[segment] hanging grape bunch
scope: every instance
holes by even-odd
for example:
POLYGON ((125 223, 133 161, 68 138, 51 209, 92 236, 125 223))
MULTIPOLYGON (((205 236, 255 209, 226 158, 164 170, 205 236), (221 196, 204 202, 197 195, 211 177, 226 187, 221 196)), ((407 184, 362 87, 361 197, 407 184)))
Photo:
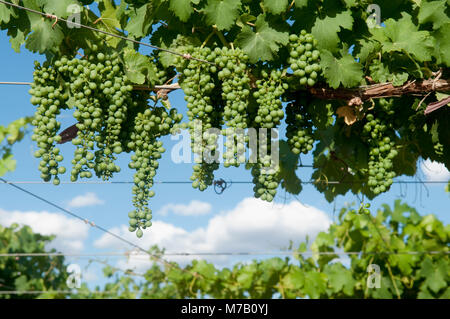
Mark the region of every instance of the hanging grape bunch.
POLYGON ((296 101, 287 105, 286 110, 287 115, 286 120, 287 125, 286 134, 291 151, 295 154, 299 154, 301 153, 306 154, 313 149, 314 140, 313 133, 312 124, 306 120, 306 115, 304 112, 305 107, 301 103, 300 101, 296 101))
POLYGON ((302 30, 299 36, 292 34, 289 37, 289 51, 290 57, 288 61, 295 77, 299 79, 300 86, 314 86, 321 72, 321 67, 319 63, 320 53, 317 49, 317 41, 312 34, 307 33, 305 30, 302 30))
POLYGON ((393 164, 392 160, 397 156, 398 152, 394 147, 395 145, 395 134, 391 128, 391 123, 383 118, 374 116, 373 114, 367 114, 366 118, 367 122, 364 126, 364 136, 367 140, 369 144, 368 181, 368 185, 371 191, 376 195, 377 195, 389 189, 393 182, 393 179, 396 175, 393 169, 393 164))
MULTIPOLYGON (((197 188, 202 191, 212 184, 214 179, 214 171, 219 168, 219 164, 214 160, 219 156, 216 152, 218 134, 208 134, 208 129, 215 128, 220 129, 223 121, 222 116, 222 110, 220 98, 220 91, 216 89, 218 83, 216 66, 194 60, 180 60, 176 69, 182 73, 180 84, 185 94, 185 99, 187 102, 189 121, 189 129, 191 136, 191 145, 193 153, 197 155, 191 178, 193 188, 197 188), (210 158, 205 158, 204 154, 211 154, 210 158)), ((207 48, 189 48, 190 54, 195 57, 213 63, 217 56, 217 52, 207 48)))
POLYGON ((66 168, 59 165, 63 158, 58 147, 56 147, 56 143, 60 142, 62 138, 56 134, 62 125, 56 119, 57 115, 60 114, 60 109, 65 107, 68 96, 64 87, 59 85, 57 79, 57 72, 46 63, 41 67, 39 63, 35 61, 35 71, 33 75, 34 80, 29 91, 31 95, 31 103, 38 106, 32 123, 35 127, 33 131, 32 140, 36 141, 39 148, 34 154, 36 158, 41 158, 39 169, 41 173, 41 178, 48 183, 53 178, 54 185, 59 185, 60 181, 58 174, 65 174, 66 168))
POLYGON ((225 47, 220 49, 216 47, 215 51, 217 55, 215 62, 219 67, 218 77, 222 84, 222 98, 225 102, 223 117, 227 127, 221 131, 226 138, 226 150, 223 155, 225 167, 233 166, 239 167, 241 163, 245 162, 245 142, 238 136, 248 125, 248 109, 250 90, 250 81, 246 64, 248 60, 248 56, 240 49, 229 49, 225 47))
POLYGON ((148 206, 150 198, 154 196, 154 192, 150 190, 154 183, 153 178, 159 165, 158 161, 165 150, 162 142, 158 140, 161 137, 170 134, 172 130, 182 119, 182 114, 177 113, 176 109, 173 109, 168 113, 164 107, 156 107, 151 110, 147 108, 144 112, 139 112, 135 117, 133 130, 130 134, 130 140, 127 145, 129 149, 133 150, 135 154, 131 156, 130 168, 136 170, 134 177, 134 185, 132 189, 133 195, 133 203, 136 209, 129 213, 129 231, 136 232, 137 237, 142 237, 144 229, 151 226, 152 211, 148 206))

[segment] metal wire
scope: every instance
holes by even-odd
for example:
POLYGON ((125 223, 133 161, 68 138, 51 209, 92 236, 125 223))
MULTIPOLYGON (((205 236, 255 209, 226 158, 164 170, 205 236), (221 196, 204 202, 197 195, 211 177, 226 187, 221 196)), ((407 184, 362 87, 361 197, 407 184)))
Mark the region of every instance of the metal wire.
POLYGON ((108 234, 125 243, 144 253, 157 260, 167 265, 171 266, 170 263, 159 256, 152 254, 145 249, 138 245, 98 225, 93 222, 86 219, 58 205, 48 200, 25 189, 7 181, 0 177, 0 181, 1 181, 17 189, 50 205, 84 222, 89 225, 98 229, 103 232, 108 234))
MULTIPOLYGON (((271 255, 286 256, 293 255, 297 256, 304 255, 381 255, 438 255, 440 254, 449 255, 450 251, 399 251, 395 252, 391 251, 363 252, 364 251, 340 252, 320 252, 306 251, 308 252, 290 251, 283 252, 277 251, 269 251, 261 252, 255 251, 253 252, 165 252, 161 255, 168 256, 245 256, 251 255, 256 256, 271 255)), ((14 258, 29 257, 128 257, 144 257, 148 255, 136 252, 120 252, 98 253, 64 253, 58 252, 56 253, 1 253, 0 257, 14 258)))
MULTIPOLYGON (((112 184, 134 184, 134 181, 78 181, 74 182, 68 181, 61 181, 60 184, 112 184)), ((339 184, 361 184, 366 182, 364 181, 358 181, 360 182, 352 181, 347 182, 343 181, 301 181, 301 184, 328 184, 332 185, 339 184)), ((393 181, 393 184, 445 184, 449 183, 449 181, 393 181)), ((53 185, 53 182, 35 181, 5 181, 2 183, 9 184, 44 184, 53 185)), ((154 181, 154 184, 192 184, 192 181, 154 181)), ((230 183, 235 184, 253 184, 253 181, 229 181, 230 183)))

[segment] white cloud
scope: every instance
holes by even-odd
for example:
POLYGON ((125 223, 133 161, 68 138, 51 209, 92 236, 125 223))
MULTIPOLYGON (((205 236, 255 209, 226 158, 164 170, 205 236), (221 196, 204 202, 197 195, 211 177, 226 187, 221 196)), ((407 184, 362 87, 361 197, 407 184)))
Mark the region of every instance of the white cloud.
MULTIPOLYGON (((143 238, 137 239, 134 233, 130 233, 125 225, 111 229, 111 231, 145 248, 155 245, 166 249, 166 252, 191 253, 198 252, 202 253, 215 252, 274 252, 288 246, 291 239, 296 245, 305 240, 306 234, 312 239, 318 232, 327 230, 331 222, 328 216, 323 212, 311 206, 306 206, 294 201, 288 204, 271 204, 255 198, 247 198, 242 201, 232 210, 223 212, 211 218, 207 226, 198 228, 190 232, 180 227, 160 221, 154 221, 152 227, 144 233, 143 238)), ((94 245, 99 248, 130 249, 110 236, 106 234, 95 241, 94 245)), ((139 270, 149 266, 144 256, 134 256, 128 262, 122 262, 121 266, 135 267, 139 270)), ((226 262, 230 258, 222 256, 223 257, 204 257, 216 263, 226 262)), ((167 255, 168 259, 179 261, 187 261, 193 257, 182 257, 174 258, 167 255)))
POLYGON ((54 248, 65 253, 81 252, 84 247, 84 241, 88 235, 89 226, 82 221, 59 214, 45 211, 38 212, 34 211, 7 211, 0 209, 0 225, 9 226, 14 223, 21 225, 29 225, 34 231, 43 235, 56 235, 56 239, 48 245, 48 248, 54 248))
POLYGON ((169 204, 165 205, 159 210, 159 214, 164 216, 170 213, 170 212, 174 214, 186 216, 192 216, 205 215, 210 213, 212 208, 211 204, 204 202, 196 200, 192 200, 188 205, 180 204, 169 204))
POLYGON ((70 207, 82 207, 98 205, 104 204, 104 201, 98 198, 98 196, 94 193, 90 192, 86 193, 87 194, 77 196, 70 201, 68 205, 70 207))
POLYGON ((427 159, 427 160, 421 163, 421 168, 428 182, 429 181, 448 181, 450 178, 450 173, 445 166, 445 165, 440 163, 431 161, 432 160, 427 159))

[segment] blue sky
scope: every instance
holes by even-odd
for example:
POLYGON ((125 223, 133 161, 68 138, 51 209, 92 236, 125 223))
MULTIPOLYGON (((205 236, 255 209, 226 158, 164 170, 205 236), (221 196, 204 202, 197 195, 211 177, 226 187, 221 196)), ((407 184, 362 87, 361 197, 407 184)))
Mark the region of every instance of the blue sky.
MULTIPOLYGON (((211 188, 203 192, 194 189, 188 184, 155 184, 154 189, 156 195, 151 201, 154 226, 144 232, 144 236, 140 241, 125 229, 128 222, 127 212, 131 209, 131 184, 98 185, 63 184, 59 186, 37 184, 26 184, 21 186, 133 241, 146 248, 155 243, 172 252, 210 252, 277 251, 288 246, 290 240, 301 241, 307 233, 313 237, 319 230, 324 230, 334 218, 333 213, 336 206, 336 214, 346 202, 358 202, 357 197, 350 194, 338 197, 334 203, 330 203, 311 185, 305 185, 301 194, 295 198, 280 189, 275 200, 276 204, 266 204, 253 199, 252 184, 233 184, 220 196, 211 188)), ((130 248, 107 235, 82 223, 38 200, 7 185, 0 184, 0 223, 7 224, 14 222, 28 224, 36 230, 45 233, 52 232, 57 234, 56 248, 64 252, 91 253, 129 250, 130 248)), ((381 195, 373 201, 373 207, 378 207, 383 203, 393 204, 394 200, 399 198, 414 206, 423 214, 434 213, 447 224, 450 220, 449 208, 449 194, 445 192, 443 184, 425 186, 417 184, 402 186, 395 184, 389 192, 381 195)), ((31 81, 35 60, 43 61, 44 57, 30 53, 23 48, 19 55, 11 49, 6 32, 0 32, 0 81, 31 81)), ((29 102, 28 86, 0 86, 0 125, 5 125, 20 117, 32 115, 35 107, 29 102)), ((7 174, 3 177, 11 181, 39 181, 38 160, 32 156, 37 147, 28 135, 22 142, 14 147, 14 154, 17 160, 17 170, 7 174)), ((189 181, 192 171, 192 164, 174 164, 169 156, 175 142, 168 137, 163 140, 167 152, 163 155, 155 181, 189 181)), ((216 172, 216 179, 251 181, 250 172, 242 168, 222 168, 216 172)), ((436 164, 429 167, 434 171, 424 170, 419 163, 418 176, 413 178, 399 177, 403 180, 450 178, 448 171, 436 172, 436 164)), ((133 172, 127 167, 129 155, 124 153, 118 158, 122 171, 113 179, 117 181, 131 181, 133 172)), ((109 259, 110 264, 141 269, 147 264, 144 259, 128 263, 125 258, 116 257, 109 259)), ((99 264, 86 270, 84 279, 92 285, 102 282, 99 264)), ((186 110, 182 92, 178 91, 170 94, 171 103, 184 114, 186 110)), ((70 166, 74 148, 70 142, 61 146, 66 168, 70 166)), ((207 258, 219 265, 228 265, 232 262, 248 258, 211 257, 207 258)), ((61 115, 62 128, 76 123, 69 111, 61 115)), ((300 168, 298 174, 303 180, 310 180, 311 168, 300 168)), ((88 258, 69 258, 69 260, 86 266, 88 258)), ((302 158, 303 164, 309 164, 313 161, 309 155, 302 158)), ((61 180, 69 181, 67 174, 61 180)), ((187 258, 177 258, 181 262, 187 258)))

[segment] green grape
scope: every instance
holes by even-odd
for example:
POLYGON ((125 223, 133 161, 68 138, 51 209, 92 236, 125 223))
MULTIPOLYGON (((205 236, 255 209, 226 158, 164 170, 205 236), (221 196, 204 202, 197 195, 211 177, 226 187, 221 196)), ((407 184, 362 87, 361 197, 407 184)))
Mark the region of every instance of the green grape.
POLYGON ((149 199, 155 195, 151 188, 154 182, 153 178, 156 174, 158 166, 158 160, 164 151, 163 144, 158 138, 169 134, 174 125, 180 122, 182 117, 177 113, 176 109, 172 109, 169 114, 164 107, 156 107, 152 110, 148 109, 142 112, 138 112, 134 117, 134 128, 130 128, 128 145, 133 146, 132 150, 136 153, 131 156, 130 168, 137 170, 134 175, 133 198, 133 203, 136 209, 128 214, 133 224, 129 224, 138 229, 136 235, 142 238, 142 233, 141 228, 149 227, 152 212, 148 205, 149 199))
POLYGON ((310 34, 303 30, 302 30, 299 36, 294 34, 289 35, 289 52, 290 56, 288 62, 295 76, 299 81, 300 85, 305 86, 314 86, 316 83, 321 71, 321 67, 319 63, 320 53, 317 47, 317 40, 310 34))
POLYGON ((299 100, 292 103, 289 103, 286 109, 287 116, 286 119, 287 126, 286 133, 287 140, 292 152, 295 154, 299 154, 301 153, 306 154, 313 149, 314 139, 313 135, 312 124, 306 120, 306 117, 304 111, 304 107, 299 100))
POLYGON ((54 176, 53 184, 59 185, 59 181, 58 174, 64 174, 65 168, 58 164, 63 161, 63 156, 59 154, 59 149, 54 145, 59 141, 56 137, 61 125, 56 119, 60 112, 58 105, 66 106, 67 98, 63 93, 64 88, 56 81, 57 73, 55 69, 43 66, 36 62, 33 77, 34 81, 29 92, 31 95, 31 103, 38 106, 36 110, 34 119, 32 123, 34 126, 32 140, 36 141, 39 148, 33 155, 37 158, 41 158, 39 169, 42 173, 41 177, 47 182, 54 176))
MULTIPOLYGON (((193 166, 193 173, 191 177, 193 187, 203 191, 214 182, 214 171, 219 169, 217 144, 218 134, 210 134, 212 128, 220 129, 222 125, 223 121, 222 117, 224 108, 221 93, 216 89, 219 82, 216 67, 211 65, 194 60, 189 60, 179 64, 177 68, 182 75, 180 84, 184 92, 188 110, 187 113, 190 121, 188 126, 191 137, 191 147, 193 152, 196 156, 197 165, 193 166)), ((188 50, 191 55, 197 58, 216 63, 220 56, 221 50, 217 49, 213 51, 206 47, 204 48, 189 48, 188 50)))
POLYGON ((393 179, 396 175, 393 168, 393 160, 398 154, 395 145, 396 136, 392 123, 387 116, 383 116, 382 112, 378 112, 377 117, 371 113, 367 114, 366 119, 367 121, 363 128, 363 138, 367 141, 369 148, 369 159, 367 172, 369 177, 367 185, 372 192, 377 195, 386 191, 389 190, 393 182, 393 179))
POLYGON ((257 80, 256 83, 257 90, 253 94, 253 95, 257 102, 259 107, 257 111, 257 115, 254 120, 256 127, 269 128, 267 129, 276 128, 284 117, 284 113, 282 107, 281 95, 285 92, 286 85, 283 81, 281 71, 277 70, 272 70, 269 74, 265 69, 261 73, 262 79, 257 80))

